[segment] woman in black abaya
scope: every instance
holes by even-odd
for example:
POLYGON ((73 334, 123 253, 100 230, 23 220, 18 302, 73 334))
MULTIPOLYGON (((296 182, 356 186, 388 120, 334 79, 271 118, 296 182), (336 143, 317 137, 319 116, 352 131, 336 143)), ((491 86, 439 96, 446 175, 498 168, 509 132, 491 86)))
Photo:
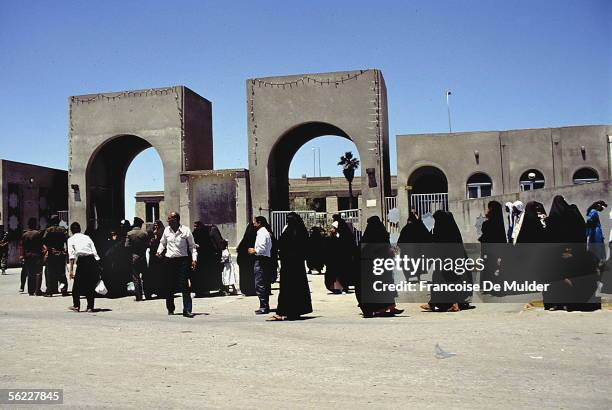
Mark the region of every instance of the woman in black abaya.
POLYGON ((507 237, 504 225, 504 220, 502 206, 498 201, 490 201, 487 205, 486 221, 482 224, 482 235, 477 239, 482 243, 481 254, 484 261, 484 268, 480 276, 481 289, 486 281, 497 283, 500 280, 499 275, 501 261, 505 245, 499 245, 507 243, 507 237))
POLYGON ((561 195, 554 197, 546 223, 549 242, 559 245, 551 247, 550 268, 547 272, 548 290, 543 292, 544 308, 548 310, 564 309, 569 310, 593 310, 598 307, 587 303, 595 292, 597 287, 596 260, 587 251, 585 233, 586 223, 576 205, 569 205, 561 195))
POLYGON ((394 256, 390 245, 389 234, 384 225, 378 216, 373 216, 367 219, 367 225, 362 238, 361 243, 360 278, 357 279, 355 285, 356 297, 364 318, 369 318, 377 316, 391 316, 396 314, 400 314, 404 311, 396 308, 395 299, 397 295, 396 291, 380 290, 375 290, 374 285, 376 281, 380 281, 384 284, 394 284, 393 272, 385 269, 380 275, 375 274, 375 260, 380 259, 393 258, 394 256))
POLYGON ((161 220, 156 220, 153 224, 149 241, 149 257, 148 268, 144 282, 144 290, 146 299, 151 299, 154 293, 159 298, 163 293, 163 284, 162 280, 163 276, 163 255, 165 255, 165 249, 162 253, 161 257, 156 256, 165 227, 161 220))
POLYGON ((338 231, 339 226, 339 222, 335 220, 330 228, 329 235, 325 238, 323 251, 325 266, 325 273, 324 280, 326 288, 333 294, 341 294, 343 291, 348 293, 348 284, 344 283, 347 276, 345 272, 353 269, 352 262, 352 250, 347 250, 342 239, 338 231))
POLYGON ((131 272, 131 267, 126 254, 125 239, 120 238, 117 230, 111 230, 110 235, 103 248, 105 250, 102 256, 102 278, 108 290, 107 296, 111 297, 123 296, 127 293, 126 286, 129 280, 128 273, 131 272))
POLYGON ((310 275, 315 271, 318 273, 321 273, 325 262, 324 257, 325 245, 325 241, 324 230, 319 227, 312 227, 308 243, 308 252, 307 263, 310 275))
MULTIPOLYGON (((411 210, 406 224, 400 232, 398 240, 398 245, 400 248, 402 257, 406 255, 413 258, 419 258, 427 255, 428 251, 431 250, 432 235, 427 229, 422 221, 413 210, 411 210)), ((416 276, 417 280, 420 280, 420 276, 422 272, 411 272, 403 271, 407 281, 411 279, 409 278, 416 276)))
POLYGON ((305 265, 306 255, 307 255, 308 233, 303 221, 297 213, 291 211, 287 216, 287 225, 281 235, 278 246, 281 264, 280 279, 280 287, 276 314, 267 319, 268 321, 291 320, 297 319, 302 315, 312 312, 312 308, 310 292, 305 265))
MULTIPOLYGON (((550 268, 547 261, 550 255, 544 251, 545 245, 548 241, 548 236, 545 226, 545 221, 542 217, 541 204, 535 201, 530 201, 525 206, 523 214, 517 223, 518 227, 514 249, 513 248, 512 262, 507 263, 504 268, 504 280, 508 282, 516 282, 521 283, 525 281, 530 281, 537 280, 541 273, 550 268)), ((515 292, 508 292, 519 294, 524 292, 519 291, 515 292)))
MULTIPOLYGON (((433 215, 435 222, 433 233, 433 241, 436 246, 434 252, 436 257, 444 261, 449 258, 454 260, 465 259, 467 255, 464 248, 461 234, 452 214, 448 211, 438 210, 433 215)), ((422 310, 426 311, 449 312, 457 312, 463 309, 469 308, 468 300, 471 296, 472 292, 468 291, 442 291, 432 290, 429 303, 420 306, 422 310)), ((471 272, 467 271, 461 274, 457 273, 453 270, 441 269, 437 266, 433 274, 432 281, 434 285, 439 284, 466 284, 472 282, 471 272)))
POLYGON ((255 289, 254 268, 254 264, 255 256, 248 253, 248 249, 254 247, 256 236, 256 230, 251 222, 249 223, 246 229, 242 239, 238 245, 237 250, 237 262, 239 269, 239 287, 242 294, 246 296, 252 296, 256 295, 255 289))

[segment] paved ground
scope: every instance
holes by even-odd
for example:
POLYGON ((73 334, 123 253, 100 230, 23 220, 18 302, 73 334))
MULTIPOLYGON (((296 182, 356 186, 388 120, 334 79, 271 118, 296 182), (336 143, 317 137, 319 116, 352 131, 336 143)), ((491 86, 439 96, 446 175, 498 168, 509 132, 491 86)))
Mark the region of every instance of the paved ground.
POLYGON ((166 315, 163 299, 136 303, 130 298, 97 300, 97 307, 109 310, 92 314, 67 312, 71 299, 32 297, 18 293, 18 270, 9 270, 10 275, 0 277, 0 323, 1 327, 0 388, 64 388, 64 407, 180 408, 184 407, 231 408, 453 408, 612 408, 610 376, 612 367, 612 312, 607 310, 590 313, 545 312, 540 309, 523 310, 518 304, 479 304, 472 310, 456 313, 420 313, 416 304, 405 304, 406 312, 401 317, 361 319, 353 295, 327 295, 320 276, 310 276, 315 311, 306 321, 269 323, 251 313, 258 306, 255 298, 235 297, 194 299, 194 311, 200 314, 193 319, 166 315), (436 343, 456 356, 438 360, 433 351, 436 343))

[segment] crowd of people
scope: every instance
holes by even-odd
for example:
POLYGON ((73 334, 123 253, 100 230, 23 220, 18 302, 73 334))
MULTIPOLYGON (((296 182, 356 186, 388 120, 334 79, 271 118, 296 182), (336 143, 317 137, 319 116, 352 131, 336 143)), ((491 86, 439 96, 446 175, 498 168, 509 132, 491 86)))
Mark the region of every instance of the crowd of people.
MULTIPOLYGON (((22 268, 21 293, 27 285, 29 295, 69 295, 66 267, 73 282, 71 311, 81 311, 80 296, 87 298, 87 311, 93 311, 97 287, 101 283, 110 297, 133 293, 136 301, 165 297, 168 315, 175 312, 174 293, 181 292, 183 304, 182 316, 193 317, 191 293, 197 297, 236 294, 238 287, 245 296, 257 296, 260 305, 255 314, 268 316, 269 321, 295 320, 313 311, 307 273, 324 273, 325 286, 332 295, 354 293, 364 318, 402 314, 395 304, 397 294, 394 290, 374 291, 373 280, 394 283, 394 270, 385 270, 382 275, 373 275, 373 263, 376 258, 392 258, 399 253, 465 259, 466 254, 461 233, 451 212, 439 210, 433 214, 434 226, 430 231, 413 209, 399 236, 397 248, 391 245, 389 232, 378 216, 370 217, 359 243, 352 224, 336 214, 328 230, 315 226, 309 232, 300 216, 294 212, 288 213, 285 226, 277 239, 265 217, 257 216, 248 226, 236 250, 239 275, 235 274, 226 242, 215 225, 195 222, 192 230, 180 223, 180 215, 175 212, 169 213, 166 226, 158 219, 147 232, 141 218, 135 218, 132 224, 124 220, 118 228, 106 232, 89 228, 84 234, 76 221, 70 227, 71 235, 61 227, 57 215, 50 218, 50 227, 38 231, 36 219, 31 218, 22 237, 22 268), (280 279, 277 308, 272 310, 269 303, 272 284, 280 279), (40 291, 44 269, 46 292, 40 291)), ((556 196, 547 215, 542 204, 535 202, 505 204, 506 222, 502 205, 494 200, 489 202, 480 238, 484 267, 480 274, 480 283, 533 278, 550 284, 544 295, 545 309, 592 310, 592 299, 605 267, 604 237, 598 215, 608 206, 600 200, 588 208, 585 219, 575 205, 568 204, 562 196, 556 196)), ((429 302, 420 306, 423 311, 456 312, 470 308, 472 291, 431 291, 429 302)), ((460 274, 438 268, 432 272, 412 272, 419 282, 422 274, 431 273, 431 284, 473 283, 472 271, 460 274)), ((502 292, 488 292, 495 296, 503 296, 502 292)))
POLYGON ((489 280, 495 281, 537 279, 549 285, 547 290, 543 293, 544 307, 548 310, 592 310, 598 307, 598 303, 592 302, 594 293, 604 285, 603 274, 606 270, 606 252, 603 233, 599 215, 608 205, 603 199, 590 205, 583 216, 576 204, 569 204, 560 194, 553 198, 550 210, 547 214, 542 203, 534 201, 524 204, 520 201, 505 204, 507 227, 505 231, 503 211, 500 203, 494 201, 488 202, 488 208, 480 239, 483 254, 488 256, 485 269, 481 275, 481 281, 489 280))
POLYGON ((60 219, 55 215, 50 218, 49 227, 39 231, 36 218, 30 218, 21 239, 21 254, 22 266, 20 292, 26 291, 33 296, 52 296, 58 293, 68 297, 67 263, 70 278, 74 280, 72 291, 73 303, 69 308, 74 311, 80 311, 80 295, 87 298, 87 312, 94 309, 95 289, 101 279, 108 297, 118 297, 133 294, 136 301, 158 298, 166 298, 168 311, 174 313, 173 301, 175 292, 182 292, 185 303, 183 311, 184 316, 192 316, 190 300, 191 291, 198 297, 236 293, 236 285, 231 269, 226 269, 230 262, 226 243, 216 226, 196 222, 192 230, 180 224, 180 216, 176 213, 170 213, 167 227, 158 219, 148 233, 144 228, 144 221, 136 216, 132 224, 125 220, 120 223, 117 229, 94 229, 90 226, 83 234, 79 223, 70 224, 70 233, 60 225, 60 219), (46 289, 42 291, 43 273, 46 289), (184 263, 189 258, 193 259, 192 263, 184 263))
MULTIPOLYGON (((553 200, 550 212, 546 213, 543 204, 534 201, 524 204, 520 201, 505 204, 507 224, 504 223, 504 209, 498 201, 490 201, 487 205, 486 219, 481 228, 482 233, 479 238, 484 269, 480 272, 480 289, 487 289, 485 282, 500 284, 533 281, 547 286, 543 294, 544 307, 548 310, 594 310, 601 305, 593 299, 598 287, 607 283, 601 276, 606 270, 604 240, 599 215, 608 205, 603 201, 597 201, 590 206, 583 217, 577 206, 568 204, 562 196, 558 195, 553 200)), ((455 259, 467 257, 460 231, 451 212, 438 210, 433 215, 435 222, 433 230, 429 231, 415 213, 411 212, 406 225, 401 231, 398 242, 403 252, 413 254, 455 259)), ((469 301, 473 295, 470 291, 442 292, 431 291, 431 302, 420 306, 424 311, 455 312, 470 308, 469 301)), ((454 271, 437 269, 433 272, 432 283, 437 284, 473 283, 472 272, 468 271, 457 275, 454 271)), ((496 297, 526 292, 505 290, 500 286, 491 291, 482 291, 496 297)))

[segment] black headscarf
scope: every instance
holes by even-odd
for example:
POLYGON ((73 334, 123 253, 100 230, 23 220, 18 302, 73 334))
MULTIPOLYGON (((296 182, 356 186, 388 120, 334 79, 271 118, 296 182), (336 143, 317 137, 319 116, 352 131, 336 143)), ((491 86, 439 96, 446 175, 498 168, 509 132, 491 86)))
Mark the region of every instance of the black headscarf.
POLYGON ((248 248, 253 248, 255 243, 257 232, 253 224, 254 223, 249 223, 246 228, 243 237, 237 247, 237 254, 239 259, 242 259, 244 257, 248 257, 248 248))
POLYGON ((544 226, 538 214, 538 210, 541 204, 535 201, 530 201, 525 205, 525 209, 521 226, 516 242, 519 243, 542 243, 546 242, 546 234, 544 226))
POLYGON ((301 247, 300 251, 305 252, 306 248, 306 244, 309 238, 308 231, 301 217, 295 212, 287 213, 286 226, 281 234, 279 247, 281 252, 286 252, 289 247, 293 250, 297 250, 296 247, 301 247))
POLYGON ((560 194, 554 197, 549 214, 546 220, 547 234, 550 243, 582 243, 586 242, 585 229, 585 222, 580 212, 576 206, 568 204, 560 194))
POLYGON ((461 234, 452 214, 447 211, 439 210, 434 213, 433 217, 435 221, 432 238, 433 242, 438 243, 463 243, 461 234))
POLYGON ((378 216, 373 216, 367 219, 367 225, 362 238, 362 243, 390 243, 389 234, 384 225, 378 216))
POLYGON ((432 237, 431 233, 427 229, 421 219, 411 210, 406 224, 401 231, 398 239, 398 243, 428 243, 432 241, 432 237))
POLYGON ((487 220, 482 224, 482 234, 479 239, 480 242, 485 243, 506 243, 506 234, 504 224, 503 212, 501 203, 494 201, 490 201, 488 204, 487 220))

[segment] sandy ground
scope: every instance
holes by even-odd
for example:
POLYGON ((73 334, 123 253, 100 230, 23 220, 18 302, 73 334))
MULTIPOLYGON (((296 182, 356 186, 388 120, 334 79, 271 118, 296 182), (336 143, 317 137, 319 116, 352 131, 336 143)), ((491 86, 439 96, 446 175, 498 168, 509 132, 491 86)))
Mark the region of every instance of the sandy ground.
MULTIPOLYGON (((402 304, 407 311, 400 317, 361 319, 353 295, 329 295, 324 289, 321 276, 309 276, 315 311, 304 321, 271 323, 253 314, 257 300, 240 296, 194 299, 195 319, 166 315, 163 299, 136 303, 130 298, 97 300, 97 307, 106 310, 95 313, 74 313, 66 310, 72 299, 33 297, 18 293, 18 271, 12 268, 7 276, 0 276, 0 316, 2 332, 0 354, 0 388, 63 388, 64 407, 179 408, 367 408, 612 408, 610 375, 612 368, 612 311, 606 310, 589 313, 545 312, 541 309, 523 310, 519 304, 477 304, 475 309, 458 313, 420 313, 417 304, 402 304), (435 358, 435 344, 457 355, 444 359, 435 358)), ((177 297, 177 312, 181 302, 177 297)))

